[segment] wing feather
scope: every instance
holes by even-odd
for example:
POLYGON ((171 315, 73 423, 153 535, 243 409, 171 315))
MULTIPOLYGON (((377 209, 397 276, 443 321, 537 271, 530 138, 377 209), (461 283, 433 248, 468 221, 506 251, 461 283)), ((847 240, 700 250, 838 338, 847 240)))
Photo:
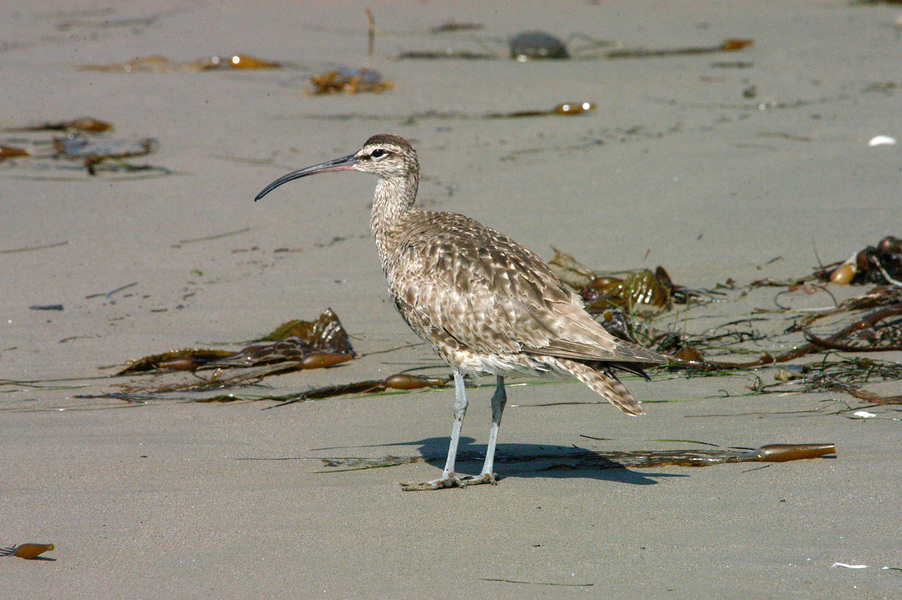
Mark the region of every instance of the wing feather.
POLYGON ((509 238, 464 216, 448 213, 434 213, 412 209, 413 224, 405 223, 403 240, 397 246, 397 254, 384 264, 392 295, 402 315, 416 332, 432 343, 453 343, 479 353, 524 353, 538 357, 546 356, 585 362, 627 363, 627 368, 641 373, 641 365, 663 362, 656 353, 613 337, 585 311, 581 299, 568 290, 541 259, 509 238))

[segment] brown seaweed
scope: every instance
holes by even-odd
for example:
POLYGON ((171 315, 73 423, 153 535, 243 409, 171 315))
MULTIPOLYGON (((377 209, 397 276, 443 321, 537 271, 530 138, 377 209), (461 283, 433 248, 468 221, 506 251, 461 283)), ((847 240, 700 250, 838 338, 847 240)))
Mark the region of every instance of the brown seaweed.
POLYGON ((691 55, 721 52, 731 52, 741 50, 751 45, 755 42, 750 39, 728 39, 715 46, 693 47, 687 47, 667 49, 622 49, 609 51, 605 56, 610 59, 637 58, 663 57, 685 55, 691 55))
MULTIPOLYGON (((266 374, 301 369, 329 367, 352 359, 356 356, 346 332, 334 311, 327 309, 314 321, 293 320, 281 325, 269 334, 261 338, 261 342, 248 346, 237 352, 211 349, 183 349, 151 355, 130 363, 115 375, 126 375, 159 371, 191 371, 215 369, 242 368, 277 365, 283 367, 283 371, 267 369, 266 374)), ((216 378, 217 386, 224 383, 221 378, 216 378)))
POLYGON ((620 308, 632 312, 643 312, 663 310, 669 306, 675 286, 664 268, 660 266, 653 272, 647 269, 621 277, 595 277, 581 293, 589 312, 600 312, 612 308, 620 308))
POLYGON ((814 276, 820 280, 842 285, 847 285, 868 283, 887 284, 897 286, 902 286, 902 239, 889 235, 881 239, 876 246, 868 246, 855 253, 843 262, 830 264, 815 271, 814 276))
POLYGON ((0 255, 29 252, 56 248, 68 245, 68 241, 54 243, 35 246, 33 246, 0 250, 0 255))
POLYGON ((459 51, 448 49, 438 51, 406 51, 401 53, 397 56, 398 60, 439 60, 443 59, 464 60, 491 60, 496 58, 494 54, 466 51, 459 51))
POLYGON ((0 161, 10 158, 20 157, 29 155, 29 152, 27 150, 15 147, 10 146, 0 145, 0 161))
POLYGON ((517 119, 535 117, 577 116, 587 114, 597 109, 597 103, 586 101, 580 102, 564 102, 557 104, 549 109, 529 109, 505 112, 471 113, 427 111, 393 116, 359 113, 340 113, 328 115, 316 114, 304 115, 302 118, 340 120, 358 119, 373 120, 395 120, 407 123, 422 119, 439 120, 517 119))
MULTIPOLYGON (((513 455, 499 450, 495 462, 522 464, 528 462, 548 463, 538 467, 538 471, 567 470, 590 470, 624 468, 658 468, 666 466, 691 467, 705 467, 717 465, 754 462, 784 462, 828 457, 836 455, 835 445, 831 443, 809 444, 769 444, 751 450, 741 449, 622 451, 597 451, 579 447, 546 449, 526 455, 513 455)), ((393 467, 405 464, 442 461, 443 457, 439 455, 413 456, 391 456, 381 457, 336 457, 320 458, 324 466, 334 472, 393 467)), ((458 459, 464 461, 481 459, 478 453, 462 451, 458 455, 458 459)), ((422 489, 419 484, 402 484, 404 491, 418 491, 422 489)))
POLYGON ((819 337, 808 331, 804 332, 806 337, 811 344, 819 348, 855 352, 902 351, 902 318, 891 319, 902 315, 902 305, 895 307, 888 307, 870 314, 846 327, 841 331, 826 338, 819 337))
POLYGON ((277 69, 282 67, 280 63, 266 60, 243 54, 233 54, 226 56, 213 56, 184 62, 174 61, 163 56, 155 55, 137 58, 123 62, 107 64, 91 65, 85 65, 79 68, 84 71, 105 72, 140 73, 157 73, 194 72, 225 69, 277 69))
POLYGON ((365 68, 353 69, 343 67, 338 69, 311 76, 310 81, 314 86, 314 94, 334 94, 341 93, 354 94, 367 92, 379 93, 390 89, 394 86, 392 82, 384 80, 381 74, 377 71, 365 68))
POLYGON ((441 388, 446 386, 449 380, 448 378, 435 378, 399 373, 380 380, 368 380, 344 384, 325 386, 311 389, 301 393, 278 396, 266 396, 258 399, 265 400, 273 400, 280 403, 270 408, 276 408, 300 402, 319 400, 347 395, 372 394, 384 392, 390 389, 401 391, 408 391, 429 388, 441 388))
POLYGON ((696 349, 692 354, 674 354, 670 367, 690 367, 703 370, 750 369, 772 364, 787 362, 824 349, 839 350, 850 352, 869 352, 902 350, 902 319, 887 320, 902 314, 902 307, 890 307, 872 313, 856 321, 829 337, 823 338, 804 330, 804 334, 810 342, 775 356, 768 353, 763 353, 758 360, 740 363, 704 360, 696 349), (883 328, 879 327, 883 321, 883 328))
POLYGON ((529 117, 560 116, 571 116, 584 114, 593 111, 597 109, 597 104, 590 102, 563 102, 547 110, 533 110, 517 111, 501 113, 487 113, 481 118, 490 119, 505 119, 529 117))
POLYGON ((621 309, 631 313, 653 314, 668 308, 677 296, 685 303, 692 294, 685 288, 674 284, 666 270, 660 265, 653 271, 646 269, 626 273, 621 275, 600 275, 587 268, 570 255, 554 248, 555 255, 548 263, 562 281, 577 291, 587 305, 587 311, 596 314, 613 309, 621 309))
POLYGON ((234 352, 222 350, 194 348, 185 348, 146 356, 134 361, 130 361, 126 367, 116 373, 117 376, 149 372, 164 369, 193 371, 215 360, 232 356, 234 352))
POLYGON ((368 48, 367 57, 362 68, 358 69, 342 68, 311 76, 310 81, 314 87, 313 93, 318 95, 344 93, 352 94, 368 92, 377 93, 393 88, 393 83, 384 79, 377 71, 370 69, 375 45, 375 21, 371 10, 367 7, 365 10, 368 21, 368 48))
POLYGON ((76 161, 82 163, 90 175, 96 175, 97 170, 134 172, 143 171, 161 171, 166 174, 166 169, 147 165, 131 165, 125 159, 147 155, 156 151, 158 144, 154 138, 113 138, 103 135, 113 129, 113 124, 91 117, 81 117, 76 119, 57 121, 49 121, 42 123, 10 128, 5 130, 25 133, 62 132, 66 135, 42 139, 38 136, 18 137, 15 142, 26 147, 0 146, 0 161, 14 157, 30 157, 21 163, 38 165, 50 161, 50 168, 71 168, 60 163, 64 161, 76 161))
POLYGON ((484 25, 480 23, 468 22, 458 22, 451 20, 441 25, 430 28, 430 33, 437 34, 442 33, 466 31, 478 31, 484 29, 484 25))
POLYGON ((0 557, 7 556, 13 556, 29 560, 37 559, 43 553, 51 551, 55 548, 53 544, 25 543, 18 545, 0 549, 0 557))
POLYGON ((82 161, 90 175, 95 175, 97 167, 104 161, 110 159, 117 160, 147 155, 155 151, 159 144, 154 138, 141 138, 136 140, 124 139, 103 139, 95 140, 79 134, 73 134, 66 137, 53 139, 53 145, 57 158, 82 161))
MULTIPOLYGON (((805 340, 784 352, 760 351, 753 360, 726 360, 712 359, 705 356, 709 351, 748 354, 737 345, 743 342, 772 343, 774 336, 730 327, 735 324, 769 320, 764 317, 749 317, 725 323, 702 335, 691 336, 655 330, 650 323, 634 324, 630 317, 638 314, 648 320, 659 315, 649 309, 657 303, 667 310, 673 302, 691 302, 698 305, 708 297, 723 295, 722 291, 687 290, 670 282, 663 271, 659 289, 648 271, 633 272, 632 277, 598 275, 568 255, 555 249, 555 257, 549 263, 563 281, 583 295, 589 308, 605 328, 614 335, 650 346, 671 359, 663 368, 671 370, 685 370, 688 375, 734 373, 742 373, 768 366, 787 363, 811 355, 817 355, 816 363, 808 365, 792 365, 789 377, 776 376, 778 383, 770 387, 759 382, 748 388, 761 393, 772 387, 785 392, 785 385, 795 385, 796 389, 841 391, 863 401, 878 404, 897 404, 902 395, 882 396, 862 388, 861 384, 871 378, 892 382, 902 378, 902 369, 894 363, 843 357, 836 361, 827 361, 828 353, 875 353, 902 350, 902 286, 880 286, 863 295, 845 300, 834 308, 801 313, 784 333, 803 333, 805 340), (828 336, 807 329, 816 321, 831 315, 846 320, 850 313, 877 308, 872 313, 855 316, 854 320, 828 336), (658 299, 651 305, 640 304, 649 299, 658 299), (669 289, 670 301, 665 300, 669 289)), ((825 291, 825 286, 812 283, 807 278, 788 282, 756 281, 748 289, 764 285, 785 287, 788 291, 812 293, 825 291)), ((881 240, 884 252, 895 251, 895 238, 881 240)), ((757 314, 784 314, 792 311, 778 303, 779 311, 758 310, 757 314)), ((720 289, 746 294, 747 290, 728 282, 720 289)))
POLYGON ((91 117, 82 117, 70 120, 46 122, 41 124, 10 128, 4 131, 17 132, 61 131, 71 133, 79 132, 88 133, 99 133, 109 131, 113 129, 113 124, 91 117))

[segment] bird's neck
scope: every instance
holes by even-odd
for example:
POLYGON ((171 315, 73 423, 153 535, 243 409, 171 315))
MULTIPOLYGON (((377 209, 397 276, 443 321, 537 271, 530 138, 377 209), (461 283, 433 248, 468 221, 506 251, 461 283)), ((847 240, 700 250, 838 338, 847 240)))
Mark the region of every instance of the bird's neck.
POLYGON ((406 214, 412 208, 415 201, 418 185, 418 179, 415 173, 404 177, 379 178, 376 188, 371 217, 371 230, 380 254, 380 258, 384 268, 393 247, 402 231, 402 223, 406 214))

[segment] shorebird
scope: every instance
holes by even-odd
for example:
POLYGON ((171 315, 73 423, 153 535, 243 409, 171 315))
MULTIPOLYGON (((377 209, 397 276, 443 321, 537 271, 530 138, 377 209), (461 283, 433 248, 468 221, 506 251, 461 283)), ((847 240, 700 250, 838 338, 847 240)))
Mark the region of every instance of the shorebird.
POLYGON ((317 173, 356 170, 378 176, 371 216, 371 229, 392 299, 405 322, 451 366, 455 388, 454 417, 448 454, 441 478, 421 484, 407 485, 404 489, 434 489, 496 482, 493 464, 499 428, 506 401, 504 378, 513 374, 573 376, 628 415, 643 415, 643 409, 612 372, 617 368, 648 378, 643 368, 664 362, 660 355, 642 347, 613 337, 585 311, 581 299, 570 291, 539 257, 503 234, 456 213, 427 211, 415 206, 420 169, 415 150, 408 141, 396 135, 382 134, 371 137, 356 153, 288 173, 265 187, 254 199, 259 199, 286 182, 317 173), (491 400, 492 420, 484 464, 479 476, 459 477, 454 470, 460 433, 468 403, 463 375, 495 374, 496 386, 491 400))

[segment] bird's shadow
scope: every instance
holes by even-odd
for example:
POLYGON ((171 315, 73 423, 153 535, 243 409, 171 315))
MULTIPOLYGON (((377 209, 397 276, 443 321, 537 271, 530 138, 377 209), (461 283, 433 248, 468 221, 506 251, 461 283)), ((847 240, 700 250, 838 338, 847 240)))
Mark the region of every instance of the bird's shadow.
MULTIPOLYGON (((634 467, 648 468, 675 464, 667 452, 661 452, 659 457, 655 452, 605 452, 570 446, 507 443, 497 445, 493 469, 502 477, 537 478, 588 478, 637 485, 652 485, 657 483, 656 479, 672 477, 688 477, 684 474, 662 473, 643 473, 636 471, 634 467)), ((475 444, 475 438, 461 436, 457 454, 456 469, 458 474, 479 473, 485 456, 486 448, 484 444, 475 444)), ((448 437, 435 437, 410 442, 404 445, 418 445, 422 461, 441 469, 445 465, 448 437)))

